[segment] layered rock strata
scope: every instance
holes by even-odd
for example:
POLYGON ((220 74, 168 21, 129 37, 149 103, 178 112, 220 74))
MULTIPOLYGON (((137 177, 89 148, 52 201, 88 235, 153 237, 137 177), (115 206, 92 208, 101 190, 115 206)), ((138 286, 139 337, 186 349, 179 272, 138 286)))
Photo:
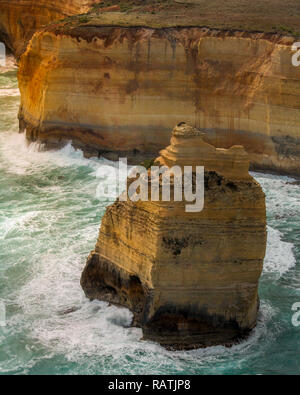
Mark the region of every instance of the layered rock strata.
MULTIPOLYGON (((104 155, 113 159, 125 154, 137 162, 143 157, 152 156, 168 143, 170 127, 184 119, 196 127, 205 128, 207 142, 217 147, 228 148, 235 144, 242 144, 248 153, 253 168, 300 175, 300 67, 292 66, 292 43, 297 39, 273 34, 236 32, 193 27, 177 27, 159 28, 155 22, 148 20, 148 27, 108 27, 92 20, 82 25, 65 25, 46 30, 35 35, 21 61, 19 76, 21 96, 20 119, 20 131, 26 131, 28 140, 39 140, 51 148, 70 140, 88 155, 104 155)), ((109 12, 102 22, 109 21, 109 12)))
POLYGON ((36 31, 44 25, 46 25, 53 21, 59 20, 71 15, 81 14, 88 11, 91 5, 95 3, 95 0, 66 0, 62 1, 54 0, 0 0, 0 39, 4 41, 8 47, 15 55, 18 58, 24 51, 28 42, 34 33, 36 31))
MULTIPOLYGON (((222 344, 230 345, 247 335, 255 325, 259 306, 258 283, 262 269, 266 243, 266 224, 265 197, 260 186, 248 173, 249 160, 242 146, 234 146, 227 150, 215 148, 204 141, 205 133, 183 123, 174 129, 170 146, 163 150, 154 165, 173 166, 192 166, 195 172, 196 166, 205 166, 204 180, 205 190, 204 209, 198 212, 186 212, 186 201, 174 201, 174 178, 171 184, 171 201, 125 201, 118 200, 106 210, 95 249, 91 252, 82 275, 81 284, 87 297, 106 301, 129 308, 134 314, 133 324, 142 328, 144 339, 154 340, 169 348, 185 349, 222 344)), ((134 180, 128 179, 128 190, 134 180)), ((151 190, 151 177, 148 181, 151 190)))

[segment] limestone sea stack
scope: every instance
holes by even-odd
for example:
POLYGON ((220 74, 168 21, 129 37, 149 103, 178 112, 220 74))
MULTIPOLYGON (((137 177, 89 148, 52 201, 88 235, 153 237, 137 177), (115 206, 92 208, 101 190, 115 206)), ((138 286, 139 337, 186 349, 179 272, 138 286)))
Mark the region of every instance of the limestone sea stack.
MULTIPOLYGON (((168 348, 185 349, 222 344, 229 345, 247 336, 256 323, 259 305, 258 284, 262 269, 266 245, 266 220, 265 197, 260 185, 250 176, 248 156, 242 146, 234 146, 229 149, 219 149, 205 142, 205 133, 182 122, 173 131, 170 146, 160 152, 160 157, 155 160, 155 165, 168 166, 192 166, 194 172, 197 166, 204 166, 204 209, 198 212, 187 212, 186 201, 173 201, 174 178, 171 177, 171 201, 123 201, 119 198, 114 204, 108 207, 104 216, 95 250, 91 252, 81 278, 81 284, 87 297, 91 299, 98 299, 129 308, 133 313, 133 325, 143 328, 143 339, 156 341, 168 348)), ((128 179, 128 188, 134 179, 128 179)), ((147 177, 150 191, 151 178, 147 177)), ((193 183, 197 182, 193 172, 193 183)))

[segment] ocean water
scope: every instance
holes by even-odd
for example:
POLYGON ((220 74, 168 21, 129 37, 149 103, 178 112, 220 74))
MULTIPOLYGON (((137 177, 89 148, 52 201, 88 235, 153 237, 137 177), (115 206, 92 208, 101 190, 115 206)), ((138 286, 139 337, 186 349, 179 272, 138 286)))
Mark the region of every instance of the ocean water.
POLYGON ((26 145, 24 135, 17 133, 17 115, 19 99, 15 71, 0 72, 0 302, 6 306, 6 327, 0 327, 0 374, 300 374, 300 328, 292 325, 292 305, 300 300, 300 186, 288 184, 294 179, 264 174, 254 174, 266 193, 268 218, 268 249, 259 289, 261 301, 258 324, 249 339, 231 348, 216 347, 186 352, 169 352, 155 343, 141 341, 141 329, 130 328, 131 312, 97 301, 91 302, 86 299, 79 284, 80 276, 88 254, 95 244, 101 219, 106 207, 114 199, 98 198, 96 194, 102 167, 109 161, 94 159, 88 160, 69 146, 59 151, 43 152, 37 144, 26 145))

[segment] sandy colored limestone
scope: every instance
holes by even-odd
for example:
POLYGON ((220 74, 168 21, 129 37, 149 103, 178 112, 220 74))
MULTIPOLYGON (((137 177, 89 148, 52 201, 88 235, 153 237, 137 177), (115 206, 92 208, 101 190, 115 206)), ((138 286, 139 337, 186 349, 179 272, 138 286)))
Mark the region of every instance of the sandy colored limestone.
POLYGON ((34 33, 36 31, 43 26, 49 24, 50 22, 60 20, 68 16, 87 12, 92 4, 97 0, 65 0, 61 1, 57 0, 0 0, 0 37, 18 58, 24 51, 28 42, 34 33))
POLYGON ((205 129, 207 141, 217 147, 229 148, 233 145, 243 145, 250 157, 251 165, 257 169, 300 175, 300 67, 294 67, 291 63, 293 38, 258 33, 224 32, 200 28, 165 28, 83 26, 70 29, 66 27, 65 32, 45 31, 35 35, 21 61, 19 75, 21 97, 20 120, 20 130, 25 131, 29 140, 40 140, 51 148, 71 139, 75 146, 82 148, 87 155, 104 155, 115 160, 121 155, 125 155, 138 162, 144 157, 152 157, 169 142, 169 129, 184 119, 194 126, 205 129))
POLYGON ((204 142, 203 130, 198 136, 189 134, 194 129, 183 123, 174 129, 171 145, 161 152, 155 162, 164 165, 178 165, 205 166, 205 201, 203 211, 191 213, 185 211, 185 201, 177 202, 128 201, 122 202, 118 200, 106 210, 95 249, 90 255, 82 275, 81 284, 87 296, 92 299, 96 298, 130 308, 134 314, 133 324, 142 327, 144 339, 151 339, 171 348, 190 348, 221 344, 229 345, 246 336, 255 325, 259 306, 258 283, 262 269, 266 243, 266 224, 265 197, 260 186, 248 173, 249 160, 242 147, 233 147, 228 150, 217 149, 204 142))

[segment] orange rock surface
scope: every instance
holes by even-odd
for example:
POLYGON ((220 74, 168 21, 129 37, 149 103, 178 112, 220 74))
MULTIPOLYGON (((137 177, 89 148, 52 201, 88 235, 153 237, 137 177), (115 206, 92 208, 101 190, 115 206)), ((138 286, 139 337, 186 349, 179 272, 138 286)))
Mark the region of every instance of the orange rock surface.
MULTIPOLYGON (((225 32, 200 28, 107 27, 96 25, 92 19, 83 26, 53 28, 35 35, 21 61, 19 76, 21 95, 20 119, 21 131, 25 130, 29 140, 40 140, 50 147, 72 140, 75 146, 82 148, 89 155, 104 155, 113 159, 125 154, 137 162, 143 157, 152 157, 168 143, 170 127, 184 119, 196 127, 205 128, 207 141, 217 147, 228 148, 235 144, 243 145, 249 155, 251 165, 257 169, 300 175, 300 67, 294 67, 291 63, 293 38, 261 33, 225 32)), ((108 18, 117 13, 102 13, 108 18)))
POLYGON ((0 0, 0 36, 13 53, 18 57, 23 53, 29 40, 35 32, 44 25, 46 25, 53 21, 59 20, 71 15, 85 13, 96 0, 66 0, 62 1, 54 0, 0 0))

